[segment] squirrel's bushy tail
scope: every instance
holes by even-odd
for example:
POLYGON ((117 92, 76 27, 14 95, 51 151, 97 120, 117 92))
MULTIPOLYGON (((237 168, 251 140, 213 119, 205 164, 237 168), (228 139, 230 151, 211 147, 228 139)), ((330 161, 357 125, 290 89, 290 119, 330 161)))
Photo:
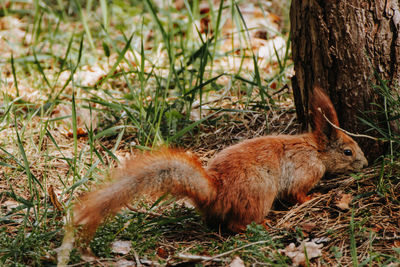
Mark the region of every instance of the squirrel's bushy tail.
POLYGON ((128 160, 125 164, 112 174, 112 181, 103 185, 99 188, 83 196, 74 207, 74 225, 84 225, 86 231, 93 233, 97 227, 103 220, 106 216, 114 215, 125 205, 142 194, 158 196, 168 193, 176 197, 188 197, 199 207, 205 205, 214 199, 216 195, 216 189, 212 178, 207 174, 196 156, 177 150, 165 149, 161 151, 153 153, 146 153, 133 159, 128 160))

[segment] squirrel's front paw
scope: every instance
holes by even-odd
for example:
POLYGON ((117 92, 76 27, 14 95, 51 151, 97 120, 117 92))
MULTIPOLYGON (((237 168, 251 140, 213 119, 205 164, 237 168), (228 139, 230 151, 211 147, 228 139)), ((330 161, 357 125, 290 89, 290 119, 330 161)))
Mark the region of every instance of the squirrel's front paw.
POLYGON ((304 193, 302 194, 298 194, 296 197, 297 203, 302 204, 310 200, 319 196, 320 196, 320 193, 313 193, 309 195, 308 195, 304 193))

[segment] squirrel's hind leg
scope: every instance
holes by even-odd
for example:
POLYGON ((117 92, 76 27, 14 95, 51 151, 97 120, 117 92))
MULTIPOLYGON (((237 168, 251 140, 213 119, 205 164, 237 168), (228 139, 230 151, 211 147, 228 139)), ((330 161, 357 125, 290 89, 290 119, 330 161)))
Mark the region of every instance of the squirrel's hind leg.
POLYGON ((226 223, 228 229, 233 232, 242 232, 246 230, 248 224, 254 222, 258 224, 262 224, 263 223, 271 208, 277 194, 274 186, 269 185, 267 186, 263 183, 254 183, 248 186, 247 196, 245 197, 242 195, 236 200, 232 206, 231 216, 229 216, 229 219, 226 223), (256 188, 256 190, 250 190, 256 188))

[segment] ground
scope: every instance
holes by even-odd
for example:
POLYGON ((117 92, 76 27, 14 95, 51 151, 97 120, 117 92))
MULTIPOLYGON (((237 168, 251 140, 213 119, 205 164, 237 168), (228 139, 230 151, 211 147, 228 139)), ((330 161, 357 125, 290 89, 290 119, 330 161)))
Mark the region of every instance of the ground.
POLYGON ((129 155, 163 146, 181 147, 193 151, 205 164, 217 151, 242 140, 268 134, 299 134, 291 92, 290 78, 293 74, 287 23, 288 1, 228 1, 222 4, 218 1, 126 1, 95 2, 73 1, 6 1, 0 4, 0 204, 0 263, 4 265, 51 265, 64 260, 73 266, 90 265, 240 265, 377 266, 381 265, 398 266, 400 262, 400 178, 400 164, 394 155, 388 155, 355 175, 325 177, 311 192, 313 199, 301 205, 290 205, 281 200, 276 202, 264 225, 249 225, 245 233, 229 234, 207 227, 197 212, 185 201, 175 201, 168 198, 142 199, 102 226, 89 246, 77 240, 69 256, 64 256, 59 248, 66 234, 74 231, 65 227, 70 207, 77 197, 105 179, 112 168, 129 155))

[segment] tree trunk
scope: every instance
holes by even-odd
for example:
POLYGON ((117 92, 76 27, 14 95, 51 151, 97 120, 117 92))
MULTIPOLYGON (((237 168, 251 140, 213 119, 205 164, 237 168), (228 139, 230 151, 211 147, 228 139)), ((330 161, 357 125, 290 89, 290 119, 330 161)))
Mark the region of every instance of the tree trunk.
MULTIPOLYGON (((292 81, 296 107, 298 117, 304 126, 308 124, 308 116, 309 96, 315 83, 319 83, 328 93, 337 111, 341 127, 351 132, 379 136, 376 132, 366 132, 370 127, 361 122, 359 118, 368 118, 387 131, 388 125, 385 121, 385 117, 373 103, 382 104, 383 99, 374 86, 380 84, 379 77, 387 82, 388 88, 399 88, 400 74, 400 5, 399 0, 359 0, 355 1, 347 0, 292 0, 290 14, 291 23, 292 51, 294 63, 295 75, 292 81), (366 115, 365 111, 374 111, 366 115)), ((385 149, 385 144, 365 138, 355 138, 370 161, 383 154, 385 149)))

